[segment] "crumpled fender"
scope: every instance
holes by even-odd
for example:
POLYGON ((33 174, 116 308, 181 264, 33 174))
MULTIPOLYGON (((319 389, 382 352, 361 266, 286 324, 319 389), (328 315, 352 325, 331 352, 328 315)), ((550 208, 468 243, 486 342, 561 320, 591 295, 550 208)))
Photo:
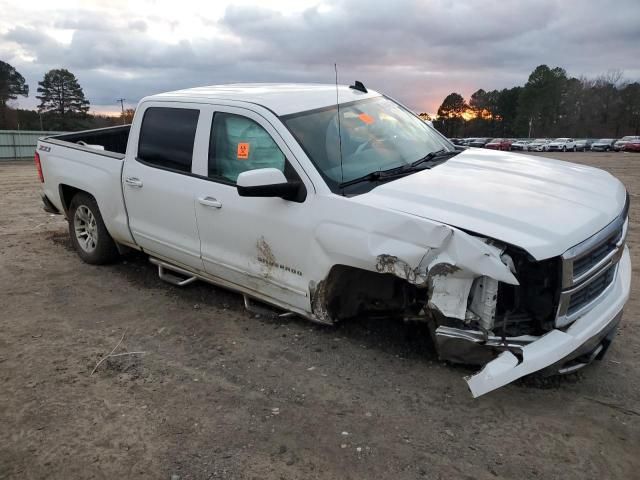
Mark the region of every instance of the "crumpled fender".
POLYGON ((467 273, 470 278, 484 275, 506 283, 517 285, 518 281, 507 265, 500 258, 500 249, 454 227, 394 212, 381 212, 367 231, 352 225, 333 223, 320 224, 315 233, 316 240, 331 265, 342 264, 382 273, 391 273, 418 285, 426 285, 429 271, 439 264, 449 265, 467 273))
POLYGON ((499 281, 510 284, 519 285, 518 281, 510 269, 500 258, 501 250, 496 247, 450 226, 451 232, 448 238, 439 249, 434 249, 424 257, 419 268, 428 272, 432 270, 435 265, 442 264, 450 265, 466 272, 472 276, 487 276, 499 281))

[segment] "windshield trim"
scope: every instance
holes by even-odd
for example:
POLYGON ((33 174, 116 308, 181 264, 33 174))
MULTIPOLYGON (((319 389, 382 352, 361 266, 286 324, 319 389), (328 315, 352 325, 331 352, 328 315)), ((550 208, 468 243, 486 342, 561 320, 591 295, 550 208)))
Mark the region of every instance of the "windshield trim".
MULTIPOLYGON (((312 114, 325 112, 337 108, 335 103, 328 106, 322 107, 306 110, 301 111, 279 116, 279 118, 283 123, 291 119, 312 114)), ((359 104, 370 103, 374 101, 378 101, 382 98, 388 98, 380 94, 379 96, 345 102, 339 104, 340 108, 347 108, 354 105, 359 104)))
MULTIPOLYGON (((377 182, 370 184, 371 188, 365 190, 354 192, 346 192, 344 187, 340 187, 340 182, 337 182, 326 175, 324 171, 316 165, 312 157, 307 149, 287 123, 288 120, 302 116, 328 111, 336 108, 336 104, 328 106, 277 116, 281 123, 293 138, 306 155, 315 170, 319 174, 330 191, 338 195, 345 196, 351 196, 367 192, 382 184, 377 182)), ((427 129, 432 129, 434 133, 447 151, 452 152, 456 151, 455 145, 434 127, 421 119, 418 115, 403 105, 392 98, 382 94, 374 97, 346 102, 338 104, 340 108, 346 108, 353 105, 368 103, 384 99, 391 102, 424 124, 427 129)), ((414 172, 408 172, 406 176, 416 173, 418 170, 414 172)), ((395 180, 395 179, 384 182, 388 183, 395 180)))

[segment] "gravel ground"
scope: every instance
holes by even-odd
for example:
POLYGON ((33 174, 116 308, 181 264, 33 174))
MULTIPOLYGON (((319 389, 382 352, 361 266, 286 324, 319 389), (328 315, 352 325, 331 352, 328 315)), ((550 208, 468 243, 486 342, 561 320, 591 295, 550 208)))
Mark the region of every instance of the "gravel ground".
MULTIPOLYGON (((162 282, 144 256, 133 255, 110 267, 85 266, 71 249, 64 219, 42 212, 34 166, 29 163, 0 164, 0 478, 300 479, 541 478, 583 479, 636 478, 640 469, 640 331, 637 269, 634 275, 634 287, 618 337, 604 360, 574 375, 545 381, 521 381, 474 400, 461 377, 472 371, 437 362, 423 327, 379 320, 357 320, 329 329, 297 319, 274 319, 245 312, 240 295, 205 284, 195 284, 181 290, 162 282), (142 351, 147 353, 110 358, 90 375, 97 362, 125 336, 119 351, 142 351)), ((640 155, 620 153, 568 153, 555 156, 607 169, 626 183, 632 198, 630 243, 634 264, 638 265, 640 170, 640 155)))

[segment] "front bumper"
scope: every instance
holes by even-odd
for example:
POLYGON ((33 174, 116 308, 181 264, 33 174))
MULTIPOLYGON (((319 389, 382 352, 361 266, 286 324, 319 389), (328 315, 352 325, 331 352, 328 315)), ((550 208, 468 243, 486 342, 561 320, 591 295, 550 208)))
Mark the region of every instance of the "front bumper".
POLYGON ((584 357, 589 361, 601 354, 610 342, 616 327, 621 318, 624 305, 629 298, 631 277, 631 263, 628 248, 625 246, 611 291, 589 311, 579 318, 564 330, 555 329, 538 338, 522 339, 521 345, 515 343, 493 360, 489 361, 480 372, 466 379, 473 396, 477 397, 514 381, 526 375, 549 368, 561 373, 567 373, 587 364, 584 357))

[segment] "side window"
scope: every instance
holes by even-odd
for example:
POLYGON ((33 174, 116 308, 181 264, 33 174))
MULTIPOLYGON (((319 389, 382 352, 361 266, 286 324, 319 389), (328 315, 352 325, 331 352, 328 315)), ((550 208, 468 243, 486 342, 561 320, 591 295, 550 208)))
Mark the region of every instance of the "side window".
POLYGON ((285 176, 289 177, 292 169, 288 165, 283 154, 275 142, 265 129, 249 118, 233 114, 219 112, 214 115, 210 139, 208 167, 208 177, 235 183, 239 174, 245 171, 263 168, 275 168, 285 173, 285 176))
POLYGON ((199 114, 199 110, 191 109, 160 107, 151 107, 146 110, 142 123, 138 148, 138 158, 145 162, 162 168, 166 168, 183 172, 191 172, 194 142, 199 114))

